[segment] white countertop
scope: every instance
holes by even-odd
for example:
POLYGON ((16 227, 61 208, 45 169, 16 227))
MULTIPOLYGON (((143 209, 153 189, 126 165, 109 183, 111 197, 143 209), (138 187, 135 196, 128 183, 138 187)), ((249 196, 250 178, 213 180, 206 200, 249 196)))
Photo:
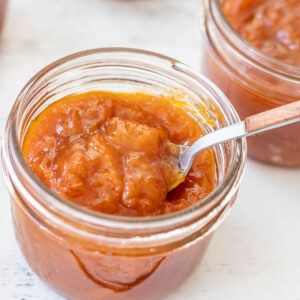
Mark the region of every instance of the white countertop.
MULTIPOLYGON (((181 60, 197 70, 200 66, 201 45, 199 29, 198 13, 201 0, 29 0, 11 0, 6 24, 0 44, 0 122, 2 128, 8 113, 18 93, 29 78, 48 63, 70 53, 90 48, 116 46, 137 47, 162 53, 181 60)), ((225 299, 300 299, 300 169, 284 169, 268 166, 249 160, 238 199, 229 217, 219 228, 203 261, 190 278, 165 300, 200 299, 210 300, 225 299)), ((10 213, 9 197, 1 179, 0 187, 0 299, 35 300, 58 300, 62 299, 41 282, 30 269, 20 253, 14 237, 10 213)))

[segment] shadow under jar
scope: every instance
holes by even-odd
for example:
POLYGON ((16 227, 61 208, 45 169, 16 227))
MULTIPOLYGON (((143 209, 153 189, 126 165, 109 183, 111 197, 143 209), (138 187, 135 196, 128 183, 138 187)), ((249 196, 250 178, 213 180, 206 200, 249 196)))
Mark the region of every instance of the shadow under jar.
MULTIPOLYGON (((300 68, 286 63, 265 54, 243 39, 228 21, 224 14, 222 6, 225 2, 220 0, 205 1, 201 18, 205 46, 202 64, 202 73, 216 83, 231 101, 242 119, 248 116, 280 106, 300 99, 300 68)), ((300 124, 296 124, 275 130, 248 139, 248 153, 252 157, 265 162, 285 166, 300 166, 300 124)), ((250 1, 244 2, 250 5, 250 1)))
POLYGON ((214 231, 229 212, 235 200, 244 168, 246 149, 245 140, 238 140, 213 148, 216 161, 216 171, 217 187, 211 194, 193 206, 174 213, 153 217, 130 217, 114 216, 96 212, 86 209, 61 198, 52 192, 38 180, 25 161, 22 152, 22 144, 31 121, 50 104, 68 95, 96 90, 103 90, 119 92, 135 92, 140 90, 155 94, 167 94, 176 91, 185 96, 186 109, 195 117, 202 129, 206 133, 234 123, 240 119, 228 100, 217 88, 206 79, 197 75, 180 62, 157 54, 138 50, 113 48, 85 51, 62 59, 50 65, 37 74, 25 87, 14 104, 7 123, 2 152, 2 161, 7 185, 11 194, 13 220, 18 243, 30 266, 47 284, 69 299, 88 300, 159 299, 177 288, 193 270, 204 254, 214 231))

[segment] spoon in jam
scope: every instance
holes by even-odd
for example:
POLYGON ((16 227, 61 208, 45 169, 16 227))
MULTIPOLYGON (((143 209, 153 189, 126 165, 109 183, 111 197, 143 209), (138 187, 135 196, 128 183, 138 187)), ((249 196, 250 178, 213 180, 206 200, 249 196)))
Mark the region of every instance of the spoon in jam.
POLYGON ((232 140, 259 134, 268 131, 294 123, 299 122, 300 120, 300 100, 271 110, 247 117, 244 121, 241 121, 233 125, 217 130, 206 135, 197 140, 193 145, 189 146, 176 145, 180 169, 178 177, 174 184, 171 186, 170 190, 172 190, 185 180, 185 177, 189 171, 196 155, 200 152, 212 147, 232 140))

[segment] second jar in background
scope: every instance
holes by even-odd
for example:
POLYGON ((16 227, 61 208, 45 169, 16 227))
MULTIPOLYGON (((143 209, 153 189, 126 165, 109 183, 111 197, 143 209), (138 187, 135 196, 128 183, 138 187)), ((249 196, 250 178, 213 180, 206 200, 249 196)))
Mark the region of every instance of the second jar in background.
MULTIPOLYGON (((248 116, 292 102, 300 99, 300 68, 295 66, 289 65, 264 54, 243 39, 228 22, 222 10, 223 0, 214 0, 210 1, 206 0, 202 17, 205 47, 201 68, 203 73, 218 85, 232 102, 243 120, 248 116)), ((254 137, 248 138, 248 152, 251 157, 270 163, 285 166, 300 166, 300 124, 296 124, 254 137)))

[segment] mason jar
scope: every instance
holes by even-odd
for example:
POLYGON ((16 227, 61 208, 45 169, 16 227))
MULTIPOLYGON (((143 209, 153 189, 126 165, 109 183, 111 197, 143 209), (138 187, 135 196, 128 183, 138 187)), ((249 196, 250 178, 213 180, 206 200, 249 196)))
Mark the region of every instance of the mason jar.
MULTIPOLYGON (((300 68, 275 59, 261 52, 241 37, 228 21, 223 12, 222 7, 224 0, 205 0, 201 14, 201 24, 204 47, 201 66, 202 73, 213 81, 225 94, 230 100, 243 120, 248 116, 268 110, 300 99, 300 68)), ((253 137, 248 138, 248 152, 251 157, 268 163, 285 166, 300 166, 300 124, 298 123, 253 137)))
POLYGON ((183 64, 173 59, 157 54, 140 50, 117 48, 91 50, 75 54, 54 62, 35 75, 26 85, 18 97, 12 109, 7 122, 2 150, 2 161, 5 178, 11 198, 13 220, 16 237, 21 250, 28 263, 40 278, 59 293, 68 299, 89 300, 118 300, 122 299, 145 300, 159 299, 177 288, 195 268, 203 256, 214 232, 228 214, 236 198, 244 168, 246 153, 246 145, 243 139, 230 142, 213 148, 216 161, 217 187, 211 194, 193 206, 174 213, 153 217, 122 217, 100 213, 86 209, 61 198, 39 181, 25 161, 22 152, 22 144, 31 121, 43 110, 52 103, 68 95, 96 90, 127 92, 146 91, 155 94, 168 94, 175 90, 185 95, 185 100, 193 110, 193 114, 204 132, 208 133, 239 121, 239 117, 228 100, 218 88, 205 78, 196 74, 183 64), (207 124, 207 115, 211 121, 207 124))

